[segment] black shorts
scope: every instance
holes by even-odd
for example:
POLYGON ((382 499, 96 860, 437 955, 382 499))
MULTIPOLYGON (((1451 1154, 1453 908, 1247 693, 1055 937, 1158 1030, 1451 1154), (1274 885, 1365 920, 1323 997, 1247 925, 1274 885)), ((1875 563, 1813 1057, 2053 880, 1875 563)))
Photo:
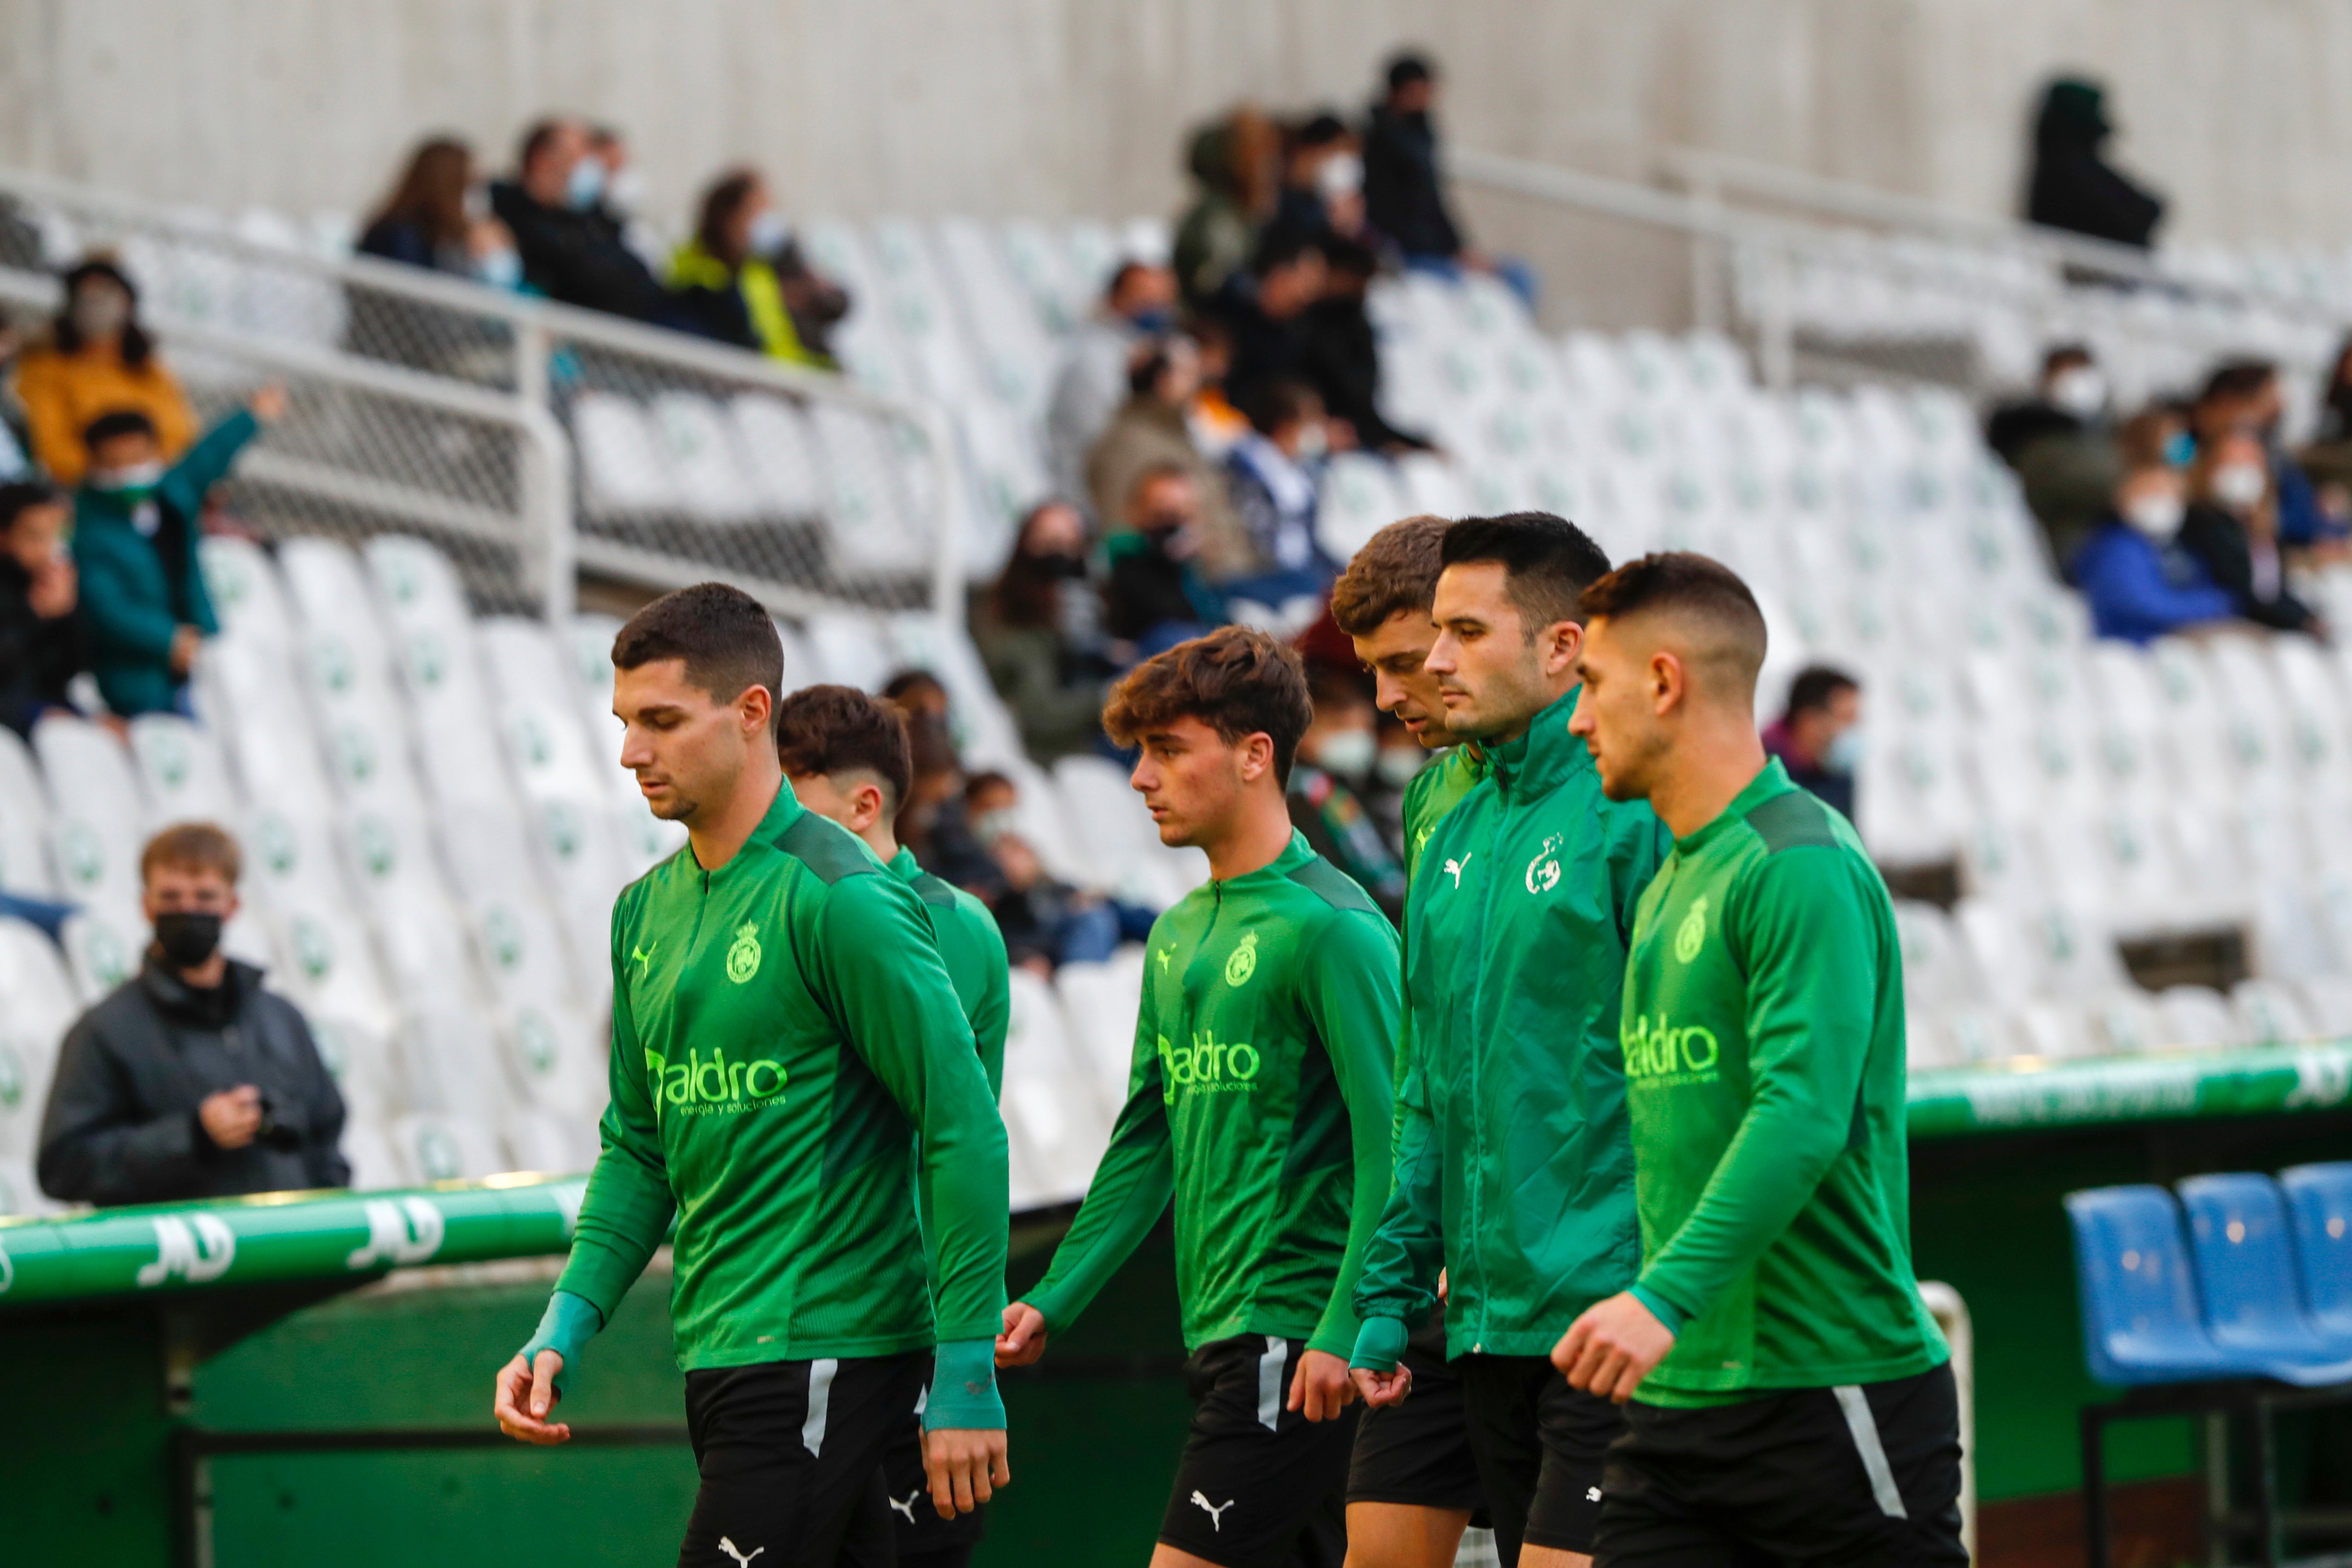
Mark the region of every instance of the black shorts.
POLYGON ((1399 1405, 1362 1412, 1353 1450, 1346 1496, 1348 1503, 1384 1503, 1472 1512, 1472 1526, 1485 1528, 1484 1496, 1470 1444, 1462 1386, 1444 1356, 1444 1332, 1441 1321, 1433 1332, 1427 1326, 1414 1334, 1399 1360, 1412 1373, 1408 1396, 1399 1405))
POLYGON ((1956 1385, 1948 1364, 1909 1378, 1860 1386, 1790 1391, 1729 1405, 1688 1409, 1630 1404, 1627 1436, 1611 1451, 1596 1559, 1615 1568, 1748 1568, 1789 1561, 1831 1565, 1966 1565, 1960 1533, 1960 1452, 1956 1385))
POLYGON ((680 1568, 725 1568, 765 1552, 758 1568, 831 1565, 843 1556, 890 1562, 890 1514, 883 1489, 883 1458, 891 1436, 906 1424, 925 1382, 929 1354, 914 1352, 894 1356, 774 1363, 689 1372, 686 1379, 687 1417, 701 1483, 679 1555, 680 1568))
POLYGON ((1227 1568, 1297 1564, 1305 1568, 1340 1568, 1346 1551, 1344 1497, 1360 1405, 1351 1405, 1336 1419, 1312 1423, 1286 1407, 1289 1386, 1305 1342, 1246 1333, 1203 1345, 1186 1362, 1186 1384, 1197 1405, 1159 1535, 1159 1541, 1227 1568))
POLYGON ((1601 1500, 1604 1455, 1624 1430, 1622 1411, 1610 1401, 1573 1389, 1547 1358, 1472 1353, 1450 1363, 1463 1388, 1470 1440, 1496 1538, 1496 1552, 1506 1568, 1517 1563, 1523 1542, 1583 1554, 1591 1552, 1601 1500))
POLYGON ((842 1568, 962 1568, 983 1536, 985 1506, 942 1520, 931 1501, 923 1457, 919 1396, 902 1425, 894 1427, 887 1440, 880 1471, 896 1556, 846 1545, 838 1561, 842 1568))

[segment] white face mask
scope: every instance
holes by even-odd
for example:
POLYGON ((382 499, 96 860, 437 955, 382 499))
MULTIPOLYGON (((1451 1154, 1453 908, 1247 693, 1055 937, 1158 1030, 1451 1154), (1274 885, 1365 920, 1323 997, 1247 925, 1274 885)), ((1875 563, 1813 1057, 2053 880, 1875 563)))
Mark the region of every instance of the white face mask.
POLYGON ((1316 765, 1329 773, 1350 778, 1361 777, 1371 768, 1377 757, 1378 744, 1374 733, 1369 730, 1348 730, 1320 738, 1315 760, 1316 765))
POLYGON ((1301 462, 1314 462, 1327 457, 1329 447, 1328 431, 1320 421, 1306 425, 1300 431, 1295 460, 1301 462))
POLYGON ((1428 753, 1416 744, 1411 747, 1390 746, 1381 750, 1377 763, 1377 770, 1380 777, 1391 787, 1402 788, 1418 774, 1426 763, 1428 753))
POLYGON ((1315 183, 1318 195, 1327 201, 1352 195, 1361 190, 1364 177, 1364 168, 1361 159, 1352 152, 1332 154, 1317 170, 1315 183))
POLYGON ((1001 838, 1018 830, 1018 813, 1012 808, 1001 808, 979 814, 971 818, 970 825, 973 836, 983 848, 992 848, 1001 838))
POLYGON ((2247 461, 2221 464, 2212 473, 2210 483, 2213 496, 2224 505, 2235 509, 2252 508, 2262 500, 2268 487, 2268 476, 2261 466, 2247 461))
POLYGON ((761 209, 751 220, 748 227, 747 241, 751 254, 763 258, 772 257, 782 249, 791 238, 791 226, 781 211, 773 207, 761 209))
POLYGON ((157 486, 166 471, 161 461, 150 461, 90 475, 90 483, 93 489, 104 491, 150 491, 157 486))
POLYGON ((2185 505, 2178 495, 2164 490, 2137 496, 2122 510, 2125 521, 2147 538, 2159 542, 2169 540, 2179 532, 2185 505))
POLYGON ((643 175, 635 166, 625 166, 618 172, 608 176, 603 204, 616 216, 626 217, 641 209, 646 193, 643 175))
POLYGON ((1864 737, 1860 725, 1851 725, 1831 740, 1823 751, 1822 761, 1828 772, 1851 775, 1856 772, 1864 754, 1864 737))
POLYGON ((519 255, 512 247, 500 247, 479 257, 476 264, 478 275, 480 280, 493 287, 509 289, 519 289, 522 280, 522 268, 519 255))
POLYGON ((2058 408, 2079 418, 2091 418, 2106 405, 2108 393, 2104 377, 2095 367, 2078 364, 2060 373, 2052 379, 2048 393, 2049 401, 2058 408))

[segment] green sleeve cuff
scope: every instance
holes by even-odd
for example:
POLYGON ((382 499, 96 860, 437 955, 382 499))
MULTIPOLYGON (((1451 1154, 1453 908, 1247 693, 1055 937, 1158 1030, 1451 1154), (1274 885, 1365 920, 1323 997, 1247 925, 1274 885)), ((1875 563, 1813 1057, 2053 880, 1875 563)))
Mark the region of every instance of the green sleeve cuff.
POLYGON ((933 1377, 923 1411, 923 1429, 1004 1429, 1008 1424, 995 1376, 993 1339, 943 1342, 935 1348, 933 1377))
POLYGON ((1382 1373, 1393 1371, 1409 1341, 1410 1332, 1403 1320, 1392 1317, 1372 1316, 1362 1319, 1349 1366, 1382 1373))
POLYGON ((1630 1293, 1646 1308, 1671 1333, 1679 1336, 1689 1315, 1649 1288, 1638 1283, 1630 1288, 1630 1293))
POLYGON ((527 1364, 534 1363, 539 1351, 553 1349, 562 1358, 563 1364, 552 1382, 558 1394, 566 1394, 572 1373, 576 1370, 587 1343, 604 1326, 604 1315, 587 1300, 566 1290, 554 1290, 534 1334, 520 1352, 527 1364))

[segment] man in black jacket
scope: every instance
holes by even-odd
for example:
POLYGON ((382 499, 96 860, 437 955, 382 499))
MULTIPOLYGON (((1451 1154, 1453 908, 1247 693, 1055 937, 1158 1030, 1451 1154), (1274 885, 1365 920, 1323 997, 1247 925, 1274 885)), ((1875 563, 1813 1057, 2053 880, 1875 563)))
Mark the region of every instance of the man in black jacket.
POLYGON ((527 284, 543 295, 562 302, 682 330, 692 330, 684 313, 645 263, 623 240, 618 227, 603 209, 606 165, 592 153, 589 131, 576 121, 552 118, 531 126, 521 145, 516 179, 494 183, 489 193, 493 211, 513 234, 527 284))
POLYGON ((85 648, 76 614, 79 595, 74 563, 62 544, 70 514, 64 498, 47 484, 21 482, 0 485, 0 723, 28 736, 34 721, 49 709, 69 707, 66 684, 86 666, 85 648))
POLYGON ((64 1042, 45 1113, 37 1158, 38 1184, 53 1198, 112 1205, 347 1185, 351 1171, 338 1149, 345 1106, 297 1008, 262 988, 260 970, 228 959, 219 947, 222 926, 237 910, 238 850, 227 834, 209 824, 181 824, 158 834, 142 854, 143 906, 155 933, 140 972, 79 1019, 64 1042))

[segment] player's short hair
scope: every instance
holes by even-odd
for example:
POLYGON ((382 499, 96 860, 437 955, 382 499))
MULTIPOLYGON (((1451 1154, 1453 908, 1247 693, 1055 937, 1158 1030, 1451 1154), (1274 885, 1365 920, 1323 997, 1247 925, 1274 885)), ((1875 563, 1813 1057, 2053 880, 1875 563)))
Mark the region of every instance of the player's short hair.
POLYGON ((1859 682, 1844 670, 1832 666, 1816 664, 1802 668, 1791 683, 1787 702, 1787 712, 1791 715, 1826 709, 1838 695, 1847 690, 1859 690, 1859 682))
POLYGON ((1428 513, 1397 521, 1381 529, 1357 551, 1334 586, 1329 609, 1336 625, 1351 637, 1370 636, 1399 612, 1428 612, 1443 566, 1442 549, 1452 521, 1428 513))
POLYGON ((683 659, 687 679, 722 703, 730 703, 753 685, 766 688, 773 702, 782 692, 783 658, 781 641, 772 620, 756 599, 730 584, 708 581, 664 595, 638 610, 615 635, 611 658, 616 669, 634 669, 648 663, 675 658, 683 659))
POLYGON ((172 825, 156 833, 143 847, 139 864, 142 884, 150 880, 159 868, 215 871, 234 887, 241 875, 241 853, 234 837, 211 822, 193 821, 172 825))
POLYGON ((87 424, 82 432, 83 444, 87 451, 94 453, 106 443, 127 437, 141 437, 150 439, 157 438, 156 428, 150 416, 139 409, 121 408, 101 413, 87 424))
POLYGON ((907 725, 899 711, 887 702, 849 686, 825 684, 804 688, 785 698, 777 710, 777 737, 780 758, 788 776, 833 775, 860 771, 872 774, 885 787, 884 816, 894 816, 909 792, 912 776, 911 749, 907 725))
POLYGON ((1725 696, 1744 695, 1752 703, 1755 680, 1768 650, 1768 630, 1759 606, 1744 581, 1729 568, 1708 557, 1692 552, 1674 552, 1646 554, 1600 578, 1584 592, 1586 616, 1623 621, 1647 613, 1671 616, 1691 634, 1693 662, 1711 668, 1724 683, 1725 696))
POLYGON ((1583 618, 1582 597, 1590 586, 1611 570, 1607 554, 1584 531, 1565 519, 1547 512, 1524 512, 1458 521, 1446 529, 1441 550, 1442 568, 1460 564, 1496 563, 1506 568, 1507 595, 1522 617, 1524 637, 1531 642, 1544 626, 1583 618))
POLYGON ((1106 730, 1120 745, 1134 745, 1148 734, 1186 716, 1202 721, 1229 744, 1263 731, 1272 742, 1277 784, 1287 785, 1297 743, 1312 719, 1312 706, 1303 664, 1296 650, 1255 629, 1230 625, 1179 645, 1141 663, 1113 688, 1102 716, 1106 730))

